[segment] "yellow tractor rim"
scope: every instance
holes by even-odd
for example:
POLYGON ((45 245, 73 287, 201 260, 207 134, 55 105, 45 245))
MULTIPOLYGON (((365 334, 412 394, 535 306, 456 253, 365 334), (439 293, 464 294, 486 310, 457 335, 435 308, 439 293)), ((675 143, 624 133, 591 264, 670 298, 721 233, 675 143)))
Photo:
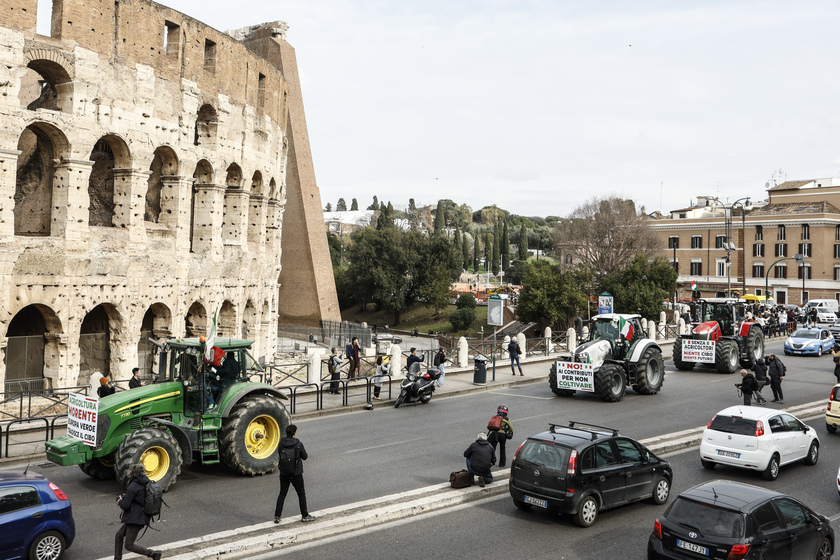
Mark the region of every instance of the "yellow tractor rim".
POLYGON ((254 459, 264 459, 269 457, 276 451, 281 437, 280 428, 276 420, 270 416, 265 415, 254 418, 248 425, 245 436, 245 445, 248 452, 254 459))
POLYGON ((168 452, 161 447, 156 446, 148 449, 143 453, 140 459, 140 463, 144 465, 148 478, 154 481, 159 481, 169 471, 170 465, 170 458, 168 452))

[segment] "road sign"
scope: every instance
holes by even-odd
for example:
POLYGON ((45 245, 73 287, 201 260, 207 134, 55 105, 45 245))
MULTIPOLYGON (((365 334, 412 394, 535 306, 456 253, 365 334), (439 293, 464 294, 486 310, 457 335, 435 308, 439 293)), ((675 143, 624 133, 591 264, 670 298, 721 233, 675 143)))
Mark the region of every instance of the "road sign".
POLYGON ((499 295, 491 295, 488 299, 488 316, 487 321, 488 325, 499 326, 503 326, 503 301, 499 295))

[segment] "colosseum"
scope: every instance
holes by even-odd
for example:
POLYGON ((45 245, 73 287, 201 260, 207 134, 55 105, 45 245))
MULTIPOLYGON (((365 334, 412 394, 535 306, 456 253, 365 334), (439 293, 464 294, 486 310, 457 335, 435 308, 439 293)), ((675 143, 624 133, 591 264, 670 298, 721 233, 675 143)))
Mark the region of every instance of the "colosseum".
POLYGON ((287 26, 281 21, 224 33, 163 5, 143 0, 53 0, 49 36, 36 31, 38 0, 0 0, 0 250, 0 378, 7 390, 27 385, 62 388, 84 385, 95 370, 126 380, 134 366, 148 371, 153 361, 149 339, 204 335, 216 315, 219 335, 255 340, 253 355, 269 360, 275 350, 278 324, 313 325, 324 319, 340 320, 312 162, 294 50, 285 39, 287 26))

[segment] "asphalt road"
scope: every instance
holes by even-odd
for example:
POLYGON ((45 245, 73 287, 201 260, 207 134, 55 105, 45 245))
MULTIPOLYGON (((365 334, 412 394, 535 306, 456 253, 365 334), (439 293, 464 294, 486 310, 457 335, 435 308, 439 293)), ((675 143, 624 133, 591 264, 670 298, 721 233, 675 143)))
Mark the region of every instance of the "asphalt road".
MULTIPOLYGON (((384 408, 297 421, 298 433, 311 457, 304 466, 309 508, 313 511, 448 481, 449 472, 463 468, 463 452, 502 402, 509 406, 516 436, 507 445, 511 454, 526 435, 545 430, 548 422, 583 421, 620 428, 622 432, 638 439, 705 425, 716 411, 740 401, 733 385, 739 376, 718 374, 711 369, 679 373, 666 361, 667 376, 661 393, 654 396, 635 395, 631 389, 621 403, 604 403, 592 395, 582 394, 569 398, 556 398, 545 382, 448 398, 435 398, 429 405, 384 408)), ((185 468, 165 498, 171 509, 164 509, 161 533, 149 531, 142 541, 146 547, 271 520, 279 484, 276 475, 252 478, 238 477, 219 465, 185 468)), ((116 483, 91 480, 77 468, 38 464, 32 466, 59 485, 72 499, 78 535, 66 558, 72 560, 96 558, 109 554, 119 522, 115 497, 122 491, 116 483)), ((785 357, 789 375, 784 383, 786 407, 826 399, 834 382, 832 359, 827 357, 785 357)), ((830 444, 824 447, 822 470, 834 444, 819 420, 811 423, 830 444)), ((283 516, 299 516, 296 498, 289 496, 283 516)), ((484 521, 459 527, 489 536, 484 521)), ((538 524, 570 526, 571 521, 542 519, 538 524)), ((644 531, 648 533, 653 517, 645 505, 644 531)), ((781 339, 769 342, 769 350, 781 354, 781 339)), ((511 530, 500 531, 500 542, 510 538, 511 530)), ((678 484, 690 479, 677 469, 678 484)), ((492 504, 490 508, 510 509, 505 505, 492 504)), ((699 471, 693 462, 687 471, 699 471)), ((457 519, 473 514, 461 511, 457 519)), ((606 538, 599 546, 611 546, 606 538)))

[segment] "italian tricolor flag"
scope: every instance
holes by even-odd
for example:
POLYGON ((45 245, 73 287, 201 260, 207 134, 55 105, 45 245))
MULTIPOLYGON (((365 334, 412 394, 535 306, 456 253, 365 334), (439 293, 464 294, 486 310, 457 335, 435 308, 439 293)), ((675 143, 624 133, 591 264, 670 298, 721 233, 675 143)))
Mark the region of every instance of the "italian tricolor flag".
POLYGON ((693 280, 692 282, 691 280, 691 287, 692 291, 697 291, 698 289, 697 282, 693 280))
POLYGON ((631 323, 627 321, 622 317, 619 322, 619 327, 620 333, 627 341, 631 341, 633 336, 633 327, 631 323))

